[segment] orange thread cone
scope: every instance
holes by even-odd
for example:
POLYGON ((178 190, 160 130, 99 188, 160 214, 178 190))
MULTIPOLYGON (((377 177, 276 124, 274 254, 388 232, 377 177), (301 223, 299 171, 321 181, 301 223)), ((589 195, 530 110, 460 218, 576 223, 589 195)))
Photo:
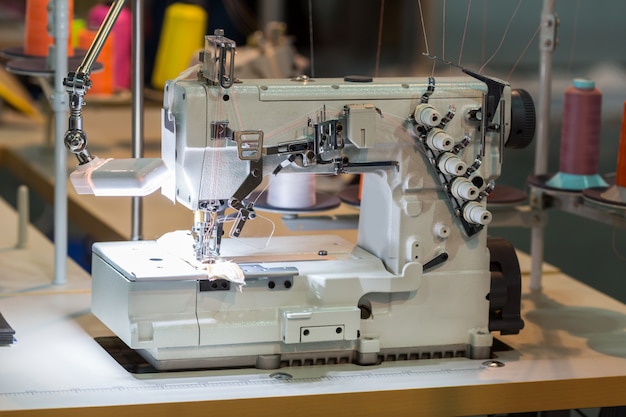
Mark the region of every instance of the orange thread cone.
MULTIPOLYGON (((43 57, 48 55, 50 46, 55 42, 52 37, 48 32, 48 5, 51 0, 27 0, 26 5, 25 35, 24 42, 24 51, 26 55, 43 57)), ((68 23, 70 29, 73 16, 73 0, 68 1, 68 23)), ((73 50, 70 33, 68 37, 68 55, 73 56, 73 50)))

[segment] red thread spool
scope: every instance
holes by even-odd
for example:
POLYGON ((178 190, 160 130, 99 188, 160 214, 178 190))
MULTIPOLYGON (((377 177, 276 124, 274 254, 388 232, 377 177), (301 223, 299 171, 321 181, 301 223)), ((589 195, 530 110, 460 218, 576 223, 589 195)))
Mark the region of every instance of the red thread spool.
MULTIPOLYGON (((43 57, 48 56, 49 48, 54 42, 53 38, 48 32, 48 5, 51 0, 27 0, 26 5, 25 33, 24 44, 24 51, 26 55, 43 57)), ((73 18, 73 0, 68 1, 68 29, 71 31, 71 22, 73 18)), ((71 39, 71 33, 68 36, 68 56, 74 55, 71 39)))
POLYGON ((560 150, 560 172, 575 175, 592 175, 598 173, 600 135, 602 94, 595 86, 594 81, 586 79, 575 79, 572 85, 565 91, 560 150))

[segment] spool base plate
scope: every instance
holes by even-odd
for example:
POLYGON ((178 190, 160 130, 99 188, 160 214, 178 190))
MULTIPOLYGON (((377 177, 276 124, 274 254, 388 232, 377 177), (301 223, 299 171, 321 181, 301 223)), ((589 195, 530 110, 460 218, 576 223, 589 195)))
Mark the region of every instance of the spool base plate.
POLYGON ((527 193, 524 191, 508 185, 498 184, 488 196, 487 201, 487 205, 493 207, 502 207, 518 205, 524 202, 527 197, 527 193))
MULTIPOLYGON (((31 58, 19 58, 9 61, 6 65, 7 71, 19 75, 46 77, 51 77, 55 75, 55 70, 48 68, 47 57, 35 57, 31 58)), ((68 69, 73 69, 77 68, 82 64, 82 57, 70 57, 68 60, 68 69)), ((91 69, 92 73, 102 70, 103 66, 101 63, 95 62, 91 69)))
MULTIPOLYGON (((33 55, 29 55, 25 53, 25 46, 12 46, 4 48, 0 51, 0 55, 6 58, 41 58, 43 57, 33 55)), ((83 58, 86 54, 88 50, 78 48, 74 48, 74 53, 69 55, 70 58, 83 58)))
POLYGON ((585 189, 582 194, 585 200, 593 204, 596 204, 606 208, 611 208, 626 209, 626 200, 614 199, 609 198, 606 194, 612 187, 592 187, 594 188, 585 189))
POLYGON ((597 187, 607 187, 608 185, 599 174, 583 175, 570 174, 562 172, 559 172, 547 181, 547 185, 554 188, 576 191, 581 191, 588 188, 597 187))
POLYGON ((546 190, 553 191, 561 193, 570 194, 579 194, 582 190, 575 190, 559 188, 548 185, 549 180, 555 175, 553 174, 546 174, 544 175, 533 175, 528 177, 527 181, 529 186, 546 190))

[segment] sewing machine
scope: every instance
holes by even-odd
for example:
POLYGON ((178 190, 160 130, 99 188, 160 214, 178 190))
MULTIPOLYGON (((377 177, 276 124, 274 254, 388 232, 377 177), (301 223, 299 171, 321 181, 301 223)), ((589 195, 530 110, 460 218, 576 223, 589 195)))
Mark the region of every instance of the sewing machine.
POLYGON ((498 240, 488 241, 487 227, 492 217, 485 203, 501 170, 504 146, 524 146, 534 135, 534 107, 526 92, 512 90, 507 84, 464 70, 470 77, 308 79, 304 76, 292 79, 237 80, 232 72, 235 44, 220 33, 207 37, 197 78, 168 81, 164 94, 162 157, 172 177, 162 188, 164 194, 195 213, 192 230, 171 232, 155 241, 104 242, 94 244, 92 312, 124 341, 159 369, 246 366, 271 369, 286 365, 326 364, 352 362, 365 365, 391 360, 465 356, 477 359, 490 357, 494 331, 515 335, 524 325, 519 315, 520 276, 514 249, 498 240), (358 173, 363 175, 357 243, 329 235, 287 237, 273 236, 273 224, 254 208, 253 190, 264 192, 263 184, 277 175, 295 175, 299 173, 333 174, 358 173))

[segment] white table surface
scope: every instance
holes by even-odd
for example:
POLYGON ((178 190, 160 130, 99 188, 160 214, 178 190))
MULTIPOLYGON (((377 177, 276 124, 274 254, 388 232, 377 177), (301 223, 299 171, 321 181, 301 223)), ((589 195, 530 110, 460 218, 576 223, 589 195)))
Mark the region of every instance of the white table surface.
MULTIPOLYGON (((16 344, 0 347, 0 415, 33 415, 38 411, 45 415, 104 415, 124 409, 136 415, 171 415, 177 410, 184 410, 190 415, 209 409, 241 416, 254 409, 256 415, 294 415, 293 406, 302 405, 298 415, 332 414, 337 407, 350 406, 361 414, 376 414, 381 408, 401 415, 464 415, 497 412, 583 407, 626 404, 626 396, 608 392, 606 387, 626 383, 626 306, 562 274, 554 267, 546 267, 543 293, 523 295, 523 309, 526 326, 520 335, 501 337, 513 350, 497 354, 504 367, 487 367, 481 361, 458 358, 384 363, 378 366, 334 365, 280 369, 293 377, 289 380, 273 379, 268 371, 250 370, 209 371, 132 374, 120 366, 93 338, 112 334, 90 313, 90 277, 72 262, 68 261, 68 284, 57 286, 52 284, 52 244, 31 227, 26 249, 15 249, 15 213, 4 202, 0 202, 3 233, 0 242, 0 311, 16 331, 16 344), (470 399, 481 394, 488 396, 479 401, 470 399)), ((528 271, 528 257, 520 253, 522 269, 528 271)))

